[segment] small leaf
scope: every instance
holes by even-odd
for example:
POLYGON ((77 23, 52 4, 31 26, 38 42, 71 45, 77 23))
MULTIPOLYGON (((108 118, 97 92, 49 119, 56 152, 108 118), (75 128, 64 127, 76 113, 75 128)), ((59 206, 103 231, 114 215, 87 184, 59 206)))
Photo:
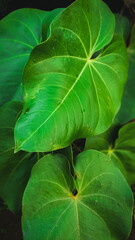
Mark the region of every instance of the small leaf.
POLYGON ((53 10, 52 12, 42 11, 43 10, 24 8, 26 9, 20 9, 13 12, 0 21, 0 105, 11 100, 22 100, 22 76, 24 67, 28 59, 33 48, 41 42, 42 38, 42 23, 45 17, 47 22, 44 21, 44 29, 43 34, 45 34, 44 39, 46 36, 48 31, 49 25, 55 16, 59 13, 60 9, 53 10), (48 15, 49 19, 46 19, 48 15))
POLYGON ((124 85, 127 74, 127 57, 125 45, 123 39, 117 35, 113 38, 115 23, 114 16, 102 0, 88 1, 78 0, 57 16, 51 25, 51 34, 48 40, 35 48, 32 53, 24 72, 24 106, 23 111, 16 125, 15 130, 16 152, 20 149, 28 151, 37 151, 46 152, 63 148, 71 144, 75 139, 84 138, 89 135, 98 134, 106 130, 110 125, 115 115, 119 108, 124 85))
POLYGON ((131 37, 129 47, 127 48, 129 63, 129 67, 128 78, 127 82, 125 86, 124 93, 122 98, 122 102, 120 110, 117 115, 116 118, 118 120, 122 123, 125 123, 129 121, 133 118, 135 118, 135 104, 134 106, 135 100, 135 24, 132 29, 131 37))
POLYGON ((132 224, 133 198, 132 193, 129 186, 120 172, 109 160, 109 159, 105 154, 95 151, 88 150, 78 155, 75 165, 75 169, 77 177, 76 184, 79 187, 75 190, 74 180, 70 173, 68 161, 64 155, 52 155, 50 154, 39 160, 32 170, 32 174, 25 191, 23 199, 23 210, 22 223, 24 240, 34 239, 32 240, 54 240, 58 239, 75 240, 106 240, 112 240, 116 239, 121 240, 126 240, 130 232, 132 224))
POLYGON ((117 140, 116 138, 115 147, 115 154, 121 161, 125 168, 127 175, 127 179, 130 185, 135 184, 135 122, 130 122, 132 123, 129 123, 124 126, 119 130, 119 134, 117 140))
POLYGON ((122 172, 130 185, 135 184, 135 122, 132 122, 127 124, 120 128, 119 126, 114 126, 105 133, 97 136, 87 138, 85 145, 85 150, 88 149, 95 149, 100 151, 108 155, 113 162, 114 162, 117 167, 119 167, 122 172))
POLYGON ((100 151, 102 151, 104 153, 108 153, 109 148, 111 152, 111 149, 113 149, 115 142, 115 141, 118 136, 118 131, 120 127, 121 126, 117 123, 116 123, 112 125, 110 129, 105 132, 99 135, 95 136, 91 136, 86 139, 85 145, 84 149, 86 150, 90 149, 94 149, 100 151))
POLYGON ((123 16, 122 16, 119 14, 115 14, 116 24, 115 29, 115 33, 121 35, 125 40, 125 42, 128 38, 130 33, 130 22, 127 17, 123 16))
POLYGON ((17 213, 21 211, 22 197, 24 190, 30 175, 31 169, 37 160, 37 155, 35 154, 27 153, 22 151, 18 152, 20 153, 14 154, 14 126, 17 119, 19 113, 22 109, 22 104, 18 102, 10 102, 3 105, 0 109, 0 196, 8 206, 9 209, 14 212, 17 213))

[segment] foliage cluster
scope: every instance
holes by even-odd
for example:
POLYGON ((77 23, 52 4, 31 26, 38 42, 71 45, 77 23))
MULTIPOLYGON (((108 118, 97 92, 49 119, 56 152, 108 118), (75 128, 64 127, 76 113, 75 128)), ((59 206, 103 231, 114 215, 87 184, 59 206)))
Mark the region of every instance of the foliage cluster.
POLYGON ((22 227, 24 240, 67 240, 71 239, 80 240, 123 240, 128 238, 132 226, 133 204, 133 196, 130 186, 135 184, 135 122, 130 120, 135 117, 135 109, 134 105, 135 95, 134 77, 135 73, 135 25, 131 28, 128 19, 112 13, 106 4, 100 0, 77 0, 66 9, 56 9, 50 12, 33 9, 20 9, 13 12, 0 21, 0 196, 11 211, 15 213, 22 213, 22 227), (78 154, 73 153, 73 146, 79 149, 73 141, 82 138, 86 139, 84 149, 78 154), (126 48, 127 39, 130 39, 129 44, 126 48))

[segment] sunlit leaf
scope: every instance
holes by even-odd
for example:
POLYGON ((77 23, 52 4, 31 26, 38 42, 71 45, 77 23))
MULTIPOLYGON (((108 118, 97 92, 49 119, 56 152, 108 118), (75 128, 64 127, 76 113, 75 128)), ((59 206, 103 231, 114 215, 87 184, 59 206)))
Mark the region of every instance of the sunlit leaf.
POLYGON ((94 0, 86 1, 78 0, 56 17, 51 26, 51 34, 48 40, 35 48, 32 52, 30 59, 25 69, 23 85, 24 87, 24 106, 23 111, 16 125, 15 129, 16 151, 21 150, 47 152, 68 146, 76 139, 85 137, 92 134, 98 134, 104 131, 109 127, 119 108, 124 85, 127 75, 127 57, 125 45, 123 39, 117 35, 113 38, 115 23, 114 16, 105 3, 99 0, 94 0))

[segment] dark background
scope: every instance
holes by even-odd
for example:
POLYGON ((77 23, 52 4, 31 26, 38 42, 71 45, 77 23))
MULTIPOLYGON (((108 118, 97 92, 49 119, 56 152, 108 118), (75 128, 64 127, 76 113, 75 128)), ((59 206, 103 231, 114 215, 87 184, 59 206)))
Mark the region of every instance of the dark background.
MULTIPOLYGON (((35 8, 43 10, 51 10, 55 8, 64 8, 68 6, 69 5, 75 1, 73 0, 36 0, 0 0, 0 19, 1 19, 6 16, 6 15, 14 10, 21 8, 35 8)), ((118 1, 112 0, 104 0, 114 13, 119 12, 120 12, 122 8, 124 5, 123 0, 116 0, 118 1)))

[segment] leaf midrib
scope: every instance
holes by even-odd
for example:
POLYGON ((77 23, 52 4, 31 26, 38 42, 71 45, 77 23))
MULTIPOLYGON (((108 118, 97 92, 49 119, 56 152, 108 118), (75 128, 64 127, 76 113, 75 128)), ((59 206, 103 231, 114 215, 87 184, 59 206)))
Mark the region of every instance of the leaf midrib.
MULTIPOLYGON (((33 136, 45 123, 49 120, 60 107, 72 90, 78 81, 78 80, 82 74, 85 69, 88 64, 89 66, 90 60, 90 56, 87 55, 91 54, 91 51, 94 49, 91 49, 91 40, 90 42, 90 53, 88 54, 85 46, 82 40, 79 35, 78 35, 71 29, 63 27, 59 27, 71 32, 77 37, 81 44, 84 50, 84 52, 86 55, 86 59, 84 58, 80 58, 80 60, 84 60, 86 62, 81 71, 79 75, 74 83, 65 96, 62 100, 60 104, 56 107, 43 123, 33 131, 33 133, 18 146, 15 147, 16 150, 14 151, 16 152, 33 136)), ((95 47, 100 35, 101 27, 101 14, 100 16, 100 25, 98 34, 96 40, 94 44, 94 48, 95 47)), ((84 14, 87 21, 87 22, 89 29, 90 41, 92 38, 90 30, 90 25, 86 14, 84 10, 83 12, 84 14)), ((43 59, 36 64, 38 64, 43 61, 45 61, 48 59, 43 59)), ((100 111, 100 105, 98 100, 98 104, 99 109, 100 111)), ((73 56, 68 56, 68 55, 64 57, 75 57, 73 56)), ((97 93, 97 91, 96 86, 95 89, 96 93, 97 93)), ((58 57, 60 57, 61 56, 55 56, 55 58, 58 57)), ((98 99, 98 95, 96 94, 97 96, 97 100, 98 99)), ((76 58, 78 58, 77 56, 76 58)), ((95 86, 95 84, 93 85, 95 86)), ((28 69, 29 71, 29 68, 28 69)))
MULTIPOLYGON (((66 99, 70 93, 74 88, 74 87, 77 83, 84 71, 87 66, 89 66, 90 69, 90 65, 91 61, 92 61, 94 60, 90 60, 83 58, 79 58, 81 61, 85 61, 85 63, 81 71, 76 80, 65 96, 60 103, 48 117, 42 124, 39 124, 41 125, 37 128, 36 129, 31 135, 18 146, 15 147, 15 152, 17 152, 31 137, 46 123, 55 113, 61 106, 66 99)), ((56 56, 54 57, 54 56, 51 58, 61 57, 67 57, 76 58, 78 59, 78 57, 70 56, 64 55, 66 56, 56 56)), ((100 105, 98 100, 98 105, 100 110, 100 105)), ((95 88, 96 93, 97 92, 95 84, 94 84, 95 88)), ((46 59, 44 60, 43 61, 44 61, 48 60, 46 59)), ((97 96, 98 99, 98 94, 96 94, 97 96)), ((42 62, 41 61, 39 62, 38 63, 42 62)), ((94 83, 94 79, 93 82, 94 83)), ((108 91, 108 88, 107 89, 108 91)), ((112 98, 111 99, 112 101, 112 98)))
POLYGON ((16 150, 16 151, 20 149, 34 134, 49 120, 53 115, 60 107, 68 96, 74 87, 77 83, 83 73, 85 69, 89 63, 88 60, 83 67, 79 75, 74 83, 70 89, 61 102, 49 116, 45 121, 41 124, 40 125, 26 140, 22 142, 22 144, 20 146, 15 148, 16 150))

